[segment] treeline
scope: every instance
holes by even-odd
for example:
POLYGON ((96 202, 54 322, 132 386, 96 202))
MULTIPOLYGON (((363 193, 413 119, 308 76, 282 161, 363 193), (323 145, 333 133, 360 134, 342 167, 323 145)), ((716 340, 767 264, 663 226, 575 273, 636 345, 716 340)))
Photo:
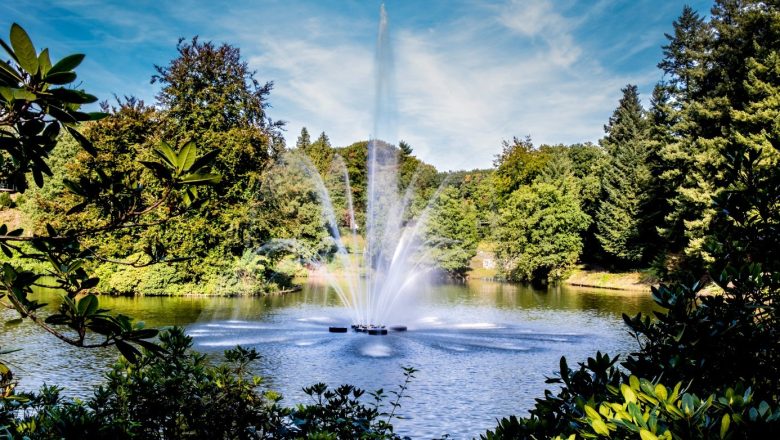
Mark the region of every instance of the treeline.
MULTIPOLYGON (((475 186, 464 179, 465 195, 478 205, 482 222, 492 225, 492 235, 507 278, 520 280, 559 279, 576 260, 611 269, 631 269, 651 267, 660 280, 704 273, 721 245, 714 233, 722 208, 715 203, 716 196, 727 191, 727 176, 739 165, 751 162, 750 177, 773 171, 777 164, 777 103, 780 97, 777 81, 777 39, 772 31, 777 15, 775 8, 762 2, 718 2, 709 21, 689 7, 685 7, 668 37, 659 66, 664 79, 655 86, 647 108, 642 107, 636 86, 627 85, 598 145, 544 146, 534 147, 529 139, 516 139, 505 143, 492 172, 467 173, 464 177, 481 182, 475 186)), ((774 202, 765 208, 771 211, 777 208, 774 202)))
MULTIPOLYGON (((430 196, 439 185, 448 186, 447 195, 461 201, 442 215, 460 222, 474 222, 478 240, 491 242, 496 250, 501 274, 512 281, 560 281, 577 262, 610 270, 648 269, 661 281, 705 272, 717 243, 712 234, 718 211, 712 199, 726 188, 725 174, 733 169, 735 160, 745 160, 726 150, 735 143, 767 155, 757 166, 770 169, 778 159, 768 139, 776 128, 773 113, 766 110, 778 100, 774 52, 777 43, 768 31, 774 11, 769 6, 726 2, 718 6, 709 22, 687 5, 672 26, 659 65, 664 79, 655 86, 646 109, 642 104, 636 85, 623 87, 622 96, 604 128, 605 135, 597 144, 551 145, 534 146, 530 138, 516 138, 504 142, 492 169, 437 174, 421 184, 422 194, 430 196)), ((298 148, 313 158, 321 172, 327 172, 328 157, 339 150, 330 148, 324 133, 312 143, 305 129, 299 138, 298 148)), ((356 200, 364 200, 365 156, 347 161, 356 200)), ((473 255, 476 248, 472 236, 450 237, 461 256, 473 255)), ((405 143, 399 150, 402 181, 420 161, 404 162, 412 150, 405 143)), ((462 274, 468 272, 468 258, 446 259, 446 270, 462 274)), ((354 152, 342 151, 347 158, 354 152)))
MULTIPOLYGON (((428 242, 433 244, 430 257, 443 271, 457 277, 465 277, 479 241, 489 242, 496 251, 501 275, 510 280, 540 282, 562 280, 577 262, 614 270, 651 269, 658 279, 674 279, 689 273, 703 274, 712 257, 712 228, 717 216, 712 198, 726 187, 723 178, 738 159, 725 149, 735 143, 763 151, 773 144, 766 140, 774 128, 771 112, 765 110, 779 98, 774 82, 774 42, 769 35, 771 7, 723 4, 708 22, 688 6, 674 23, 659 65, 664 79, 655 86, 647 109, 642 106, 636 86, 627 84, 598 144, 534 145, 529 137, 504 142, 492 169, 443 173, 415 158, 412 147, 403 141, 397 146, 399 193, 414 186, 409 219, 429 207, 428 242)), ((219 184, 197 189, 202 197, 191 196, 197 208, 158 225, 110 232, 83 244, 103 257, 93 261, 104 292, 161 294, 202 293, 245 294, 287 288, 302 262, 327 262, 335 247, 323 216, 323 197, 313 172, 321 178, 340 228, 363 230, 365 220, 368 141, 334 148, 324 131, 314 140, 304 127, 295 146, 285 146, 281 133, 283 124, 269 119, 266 103, 273 84, 258 82, 235 47, 196 40, 179 42, 178 56, 151 79, 162 87, 153 105, 129 97, 102 106, 111 116, 85 125, 84 134, 100 152, 94 157, 81 150, 74 140, 62 140, 49 156, 53 177, 44 188, 27 194, 21 206, 39 233, 49 224, 57 228, 98 227, 111 213, 99 204, 67 214, 80 198, 69 189, 84 176, 96 176, 107 181, 139 180, 153 185, 154 172, 134 166, 149 157, 158 141, 165 138, 179 147, 192 140, 204 151, 213 151, 215 169, 223 178, 219 184), (172 261, 183 255, 190 258, 178 264, 145 265, 146 258, 157 253, 172 261)), ((776 159, 772 149, 757 167, 771 167, 776 159)))

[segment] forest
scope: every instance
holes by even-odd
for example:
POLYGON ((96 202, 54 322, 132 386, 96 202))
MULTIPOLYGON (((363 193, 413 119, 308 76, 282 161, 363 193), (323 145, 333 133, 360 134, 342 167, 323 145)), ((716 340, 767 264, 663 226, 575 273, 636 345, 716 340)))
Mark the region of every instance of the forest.
MULTIPOLYGON (((189 349, 193 340, 176 328, 161 332, 99 307, 99 294, 144 295, 263 295, 293 289, 296 277, 317 264, 330 264, 334 248, 310 174, 280 164, 303 160, 330 191, 340 227, 361 229, 365 220, 367 140, 334 147, 324 131, 314 139, 304 127, 295 145, 284 145, 284 124, 269 115, 274 83, 258 80, 236 46, 181 38, 175 57, 149 80, 160 89, 153 104, 125 96, 103 101, 78 88, 75 71, 85 56, 76 53, 52 64, 47 49, 38 52, 23 28, 15 23, 3 46, 9 57, 0 66, 0 178, 16 195, 1 194, 2 303, 65 343, 86 348, 116 346, 123 356, 91 399, 73 402, 60 397, 56 388, 15 396, 11 368, 0 362, 0 436, 15 438, 179 438, 397 438, 387 413, 359 399, 364 391, 351 388, 329 390, 319 383, 308 390, 320 403, 283 409, 274 393, 258 391, 259 381, 246 368, 259 354, 241 347, 226 352, 224 363, 214 366, 189 349), (66 297, 58 312, 44 317, 33 292, 42 287, 61 289, 66 297), (82 111, 87 104, 100 104, 100 112, 82 111), (347 199, 354 201, 355 217, 349 216, 347 199), (348 198, 342 170, 349 172, 348 198)), ((507 133, 491 169, 442 172, 414 156, 414 146, 402 141, 396 146, 400 192, 414 187, 411 214, 430 212, 425 234, 435 246, 431 254, 442 275, 465 280, 480 244, 494 250, 502 280, 555 285, 579 265, 613 271, 648 270, 656 282, 651 292, 660 312, 622 317, 639 346, 623 359, 600 352, 573 367, 562 357, 552 391, 545 392, 527 416, 504 418, 482 438, 770 438, 780 432, 780 324, 778 320, 780 192, 780 5, 754 0, 717 0, 706 19, 687 6, 671 27, 658 66, 663 76, 644 105, 636 85, 626 84, 598 143, 536 145, 521 133, 507 133), (721 289, 715 295, 701 290, 709 284, 721 289)))

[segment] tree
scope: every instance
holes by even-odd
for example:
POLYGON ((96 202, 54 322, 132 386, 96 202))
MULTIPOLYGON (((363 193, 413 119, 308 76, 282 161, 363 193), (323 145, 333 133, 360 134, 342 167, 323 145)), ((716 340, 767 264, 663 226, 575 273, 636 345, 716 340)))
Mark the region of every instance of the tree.
MULTIPOLYGON (((153 189, 141 185, 136 174, 97 170, 65 183, 78 200, 69 212, 78 213, 88 209, 97 209, 106 214, 102 223, 83 226, 64 224, 59 229, 47 224, 41 233, 26 235, 22 229, 12 231, 5 225, 0 226, 0 249, 12 261, 3 263, 1 300, 3 305, 16 310, 22 319, 28 319, 66 343, 81 347, 102 347, 115 345, 131 362, 141 353, 133 344, 153 350, 158 348, 148 340, 157 335, 157 331, 132 322, 128 316, 110 314, 99 306, 99 299, 89 291, 100 281, 84 269, 85 263, 106 258, 100 252, 84 245, 86 238, 112 231, 145 228, 152 213, 160 224, 186 209, 195 200, 193 186, 216 183, 220 177, 206 171, 213 154, 199 157, 194 143, 188 143, 177 150, 160 141, 149 160, 135 164, 135 169, 156 179, 153 189), (34 298, 32 286, 51 286, 65 292, 62 303, 57 312, 44 317, 39 310, 44 306, 34 298), (19 259, 28 259, 51 264, 45 273, 21 269, 19 259), (50 281, 43 283, 42 276, 50 276, 50 281)), ((74 70, 85 57, 80 54, 70 55, 55 63, 51 62, 48 49, 37 52, 27 33, 17 24, 12 24, 9 44, 0 40, 10 59, 0 63, 0 158, 5 178, 14 183, 21 192, 27 189, 26 174, 30 172, 36 185, 41 188, 52 173, 47 160, 50 153, 56 148, 60 131, 66 130, 89 155, 99 156, 101 151, 79 132, 79 123, 104 118, 102 113, 87 114, 79 111, 82 104, 94 102, 98 99, 81 90, 64 87, 73 84, 77 77, 74 70)), ((148 253, 147 265, 169 260, 159 247, 148 253)))
POLYGON ((413 150, 410 144, 402 140, 400 140, 398 146, 402 154, 408 156, 412 154, 413 150))
POLYGON ((305 126, 301 128, 301 132, 297 139, 296 148, 302 151, 306 151, 311 145, 311 140, 308 131, 305 126))
POLYGON ((710 37, 709 29, 706 23, 692 7, 685 5, 681 14, 673 23, 674 35, 664 34, 669 43, 662 47, 664 58, 657 66, 669 77, 669 82, 664 84, 674 96, 677 103, 681 104, 701 93, 702 83, 704 79, 704 67, 707 63, 708 49, 710 37))
POLYGON ((511 280, 540 282, 561 280, 576 261, 582 249, 581 233, 586 229, 591 219, 581 210, 576 188, 572 188, 572 182, 559 182, 555 184, 536 182, 529 186, 524 186, 512 193, 500 211, 500 222, 496 232, 497 255, 502 264, 502 272, 511 280))
POLYGON ((529 185, 540 174, 548 158, 545 153, 535 148, 529 136, 524 139, 513 138, 512 142, 502 141, 502 152, 494 159, 495 173, 495 182, 498 195, 503 198, 507 197, 522 185, 529 185))
POLYGON ((645 256, 647 245, 640 233, 640 223, 644 214, 641 210, 647 197, 650 173, 647 163, 648 155, 647 129, 648 125, 640 103, 636 86, 628 85, 623 90, 623 96, 605 128, 607 135, 601 142, 609 156, 608 164, 602 176, 602 185, 604 196, 596 216, 597 228, 597 237, 602 247, 617 264, 635 265, 641 262, 645 256))
POLYGON ((449 186, 440 191, 432 202, 426 223, 426 240, 428 250, 427 255, 437 267, 454 277, 464 279, 470 268, 470 261, 476 255, 477 239, 477 214, 473 203, 463 199, 456 188, 449 186))
POLYGON ((316 140, 307 148, 303 149, 303 152, 308 156, 318 172, 324 176, 330 171, 331 162, 333 159, 333 150, 328 137, 325 132, 322 132, 316 140))
MULTIPOLYGON (((271 81, 261 84, 242 59, 239 48, 225 44, 218 46, 210 42, 201 42, 197 37, 187 42, 180 40, 177 46, 177 56, 167 66, 156 66, 157 73, 151 81, 162 86, 156 100, 162 114, 161 135, 175 139, 194 140, 204 147, 218 151, 214 167, 225 179, 208 191, 214 198, 214 203, 204 203, 191 215, 179 217, 168 230, 188 232, 188 239, 180 247, 181 252, 195 252, 204 260, 201 264, 189 266, 189 281, 202 284, 219 277, 223 272, 230 271, 229 265, 244 254, 245 250, 260 247, 268 237, 265 217, 276 215, 258 210, 257 194, 261 191, 262 174, 279 157, 282 122, 272 121, 267 113, 269 95, 272 89, 271 81)), ((166 231, 158 230, 160 237, 166 237, 166 231)))

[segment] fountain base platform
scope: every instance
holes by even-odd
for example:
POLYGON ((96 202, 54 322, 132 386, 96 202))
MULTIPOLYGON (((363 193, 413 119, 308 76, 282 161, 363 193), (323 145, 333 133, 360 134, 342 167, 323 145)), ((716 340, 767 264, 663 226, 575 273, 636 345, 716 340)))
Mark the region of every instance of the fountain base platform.
POLYGON ((348 329, 347 328, 347 327, 346 327, 333 326, 329 327, 329 332, 332 333, 346 333, 348 329))
MULTIPOLYGON (((351 327, 355 332, 362 333, 366 333, 370 335, 388 335, 388 328, 384 326, 356 324, 351 325, 351 327)), ((346 333, 349 329, 346 327, 336 326, 329 327, 329 333, 346 333)), ((406 326, 397 325, 395 326, 390 326, 389 329, 394 332, 403 332, 408 330, 406 326)))

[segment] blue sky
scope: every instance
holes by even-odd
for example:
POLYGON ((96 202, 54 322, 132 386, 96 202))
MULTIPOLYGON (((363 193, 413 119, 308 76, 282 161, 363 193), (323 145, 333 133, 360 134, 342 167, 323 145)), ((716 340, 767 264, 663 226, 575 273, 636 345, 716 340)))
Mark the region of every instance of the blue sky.
MULTIPOLYGON (((389 141, 407 140, 420 158, 444 170, 490 167, 503 139, 530 134, 535 144, 597 141, 625 83, 637 84, 645 102, 662 73, 656 68, 665 38, 685 2, 654 0, 487 0, 386 0, 394 64, 394 131, 383 136, 389 141)), ((18 22, 30 33, 37 48, 49 47, 55 58, 78 51, 88 55, 79 70, 85 89, 105 100, 117 95, 134 95, 151 104, 158 89, 149 83, 155 64, 164 65, 174 57, 177 38, 198 35, 203 39, 236 44, 261 81, 274 80, 269 116, 287 122, 287 143, 292 146, 303 125, 314 135, 325 130, 334 145, 341 146, 370 137, 373 125, 374 60, 380 0, 303 1, 284 0, 240 1, 92 1, 16 1, 0 2, 0 26, 5 37, 12 22, 18 22)), ((686 2, 706 17, 712 1, 686 2)))

